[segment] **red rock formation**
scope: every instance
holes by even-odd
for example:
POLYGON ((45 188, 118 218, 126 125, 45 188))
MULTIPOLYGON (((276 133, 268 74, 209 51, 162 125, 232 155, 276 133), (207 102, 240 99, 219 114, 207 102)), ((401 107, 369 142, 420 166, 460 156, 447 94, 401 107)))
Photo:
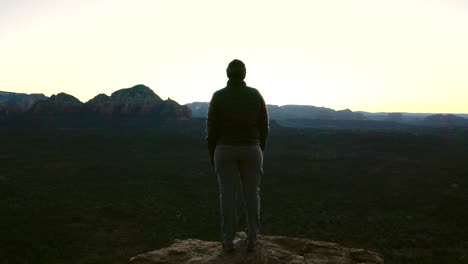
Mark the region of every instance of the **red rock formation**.
POLYGON ((48 100, 38 101, 30 108, 28 112, 34 115, 54 115, 75 114, 79 114, 83 112, 84 108, 84 104, 73 96, 65 93, 60 93, 56 95, 52 95, 48 100))
POLYGON ((110 97, 104 94, 99 94, 92 99, 87 102, 86 105, 87 109, 94 113, 97 113, 103 116, 110 117, 114 114, 113 113, 114 108, 111 101, 110 97))
POLYGON ((175 119, 181 121, 185 121, 190 119, 191 117, 191 112, 190 108, 184 105, 184 106, 179 105, 176 101, 174 101, 169 98, 165 101, 164 100, 160 113, 160 117, 163 119, 175 119))
MULTIPOLYGON (((90 118, 97 116, 112 118, 151 118, 159 120, 165 120, 186 121, 191 118, 191 110, 186 106, 182 106, 170 99, 164 101, 148 87, 143 85, 136 85, 136 86, 116 91, 110 96, 103 94, 98 95, 84 104, 74 97, 64 93, 53 95, 48 100, 36 100, 34 104, 28 109, 26 113, 33 117, 41 117, 36 120, 43 120, 43 116, 53 121, 54 117, 61 116, 69 119, 70 115, 90 118)), ((4 105, 0 110, 0 116, 4 119, 10 109, 4 105)), ((3 92, 2 98, 10 97, 17 94, 3 92)), ((23 112, 27 110, 21 110, 23 112)))
POLYGON ((97 96, 86 103, 86 107, 90 112, 109 117, 150 117, 165 120, 176 120, 181 121, 191 119, 191 112, 188 107, 179 105, 178 103, 170 99, 164 101, 148 87, 143 85, 137 85, 133 87, 119 90, 115 92, 110 96, 103 94, 97 96))

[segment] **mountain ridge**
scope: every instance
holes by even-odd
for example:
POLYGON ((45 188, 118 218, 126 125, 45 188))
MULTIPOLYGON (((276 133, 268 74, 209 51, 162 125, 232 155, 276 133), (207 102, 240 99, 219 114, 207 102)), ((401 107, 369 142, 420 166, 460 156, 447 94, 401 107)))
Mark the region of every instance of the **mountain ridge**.
MULTIPOLYGON (((0 119, 5 119, 20 115, 45 116, 62 115, 94 115, 107 118, 130 117, 148 117, 160 119, 166 119, 187 120, 193 117, 198 118, 206 118, 209 102, 195 102, 182 105, 171 99, 163 100, 151 89, 143 84, 138 84, 128 88, 119 89, 108 95, 101 93, 84 103, 74 96, 62 92, 48 97, 40 93, 29 94, 0 91, 0 119)), ((312 127, 358 127, 362 125, 373 127, 372 121, 387 122, 385 126, 379 125, 375 127, 392 127, 392 123, 398 126, 402 125, 444 127, 451 126, 463 126, 468 127, 468 115, 394 112, 382 112, 374 113, 362 111, 353 111, 349 109, 337 110, 325 107, 320 107, 309 105, 299 105, 290 104, 286 105, 267 105, 271 121, 272 119, 289 126, 312 127), (340 124, 344 121, 359 122, 355 124, 340 124), (317 120, 323 120, 317 124, 317 120), (366 123, 360 121, 371 121, 366 123), (322 121, 327 120, 328 124, 322 121)))
MULTIPOLYGON (((386 128, 406 126, 431 126, 436 127, 459 126, 468 127, 468 119, 457 115, 449 114, 424 114, 399 112, 381 113, 374 113, 359 111, 353 111, 349 109, 337 110, 325 107, 319 107, 307 105, 267 105, 270 119, 278 121, 281 124, 286 126, 303 127, 330 128, 357 128, 361 127, 366 128, 386 128)), ((186 104, 192 111, 192 116, 196 118, 206 118, 209 104, 208 102, 195 102, 186 104)))
POLYGON ((30 109, 34 103, 40 100, 46 100, 48 97, 41 93, 31 93, 33 94, 20 93, 0 91, 0 105, 2 105, 8 113, 21 113, 26 111, 30 109))
POLYGON ((24 116, 54 118, 59 116, 88 117, 97 116, 109 118, 132 117, 136 117, 153 118, 163 120, 173 119, 179 121, 185 121, 191 119, 191 110, 186 106, 181 105, 172 99, 163 100, 152 90, 148 87, 142 84, 138 84, 129 88, 118 89, 109 96, 102 93, 84 103, 72 95, 63 92, 47 97, 43 95, 38 97, 25 94, 21 94, 6 92, 0 93, 0 115, 3 119, 7 118, 14 112, 16 115, 21 114, 24 116), (18 109, 9 107, 13 102, 9 99, 19 97, 28 99, 29 104, 22 108, 16 111, 11 111, 18 109))

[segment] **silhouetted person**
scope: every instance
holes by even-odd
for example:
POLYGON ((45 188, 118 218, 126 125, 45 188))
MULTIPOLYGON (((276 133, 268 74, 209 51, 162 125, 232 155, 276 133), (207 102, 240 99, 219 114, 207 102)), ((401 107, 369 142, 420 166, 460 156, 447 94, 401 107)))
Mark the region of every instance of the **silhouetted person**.
POLYGON ((258 90, 247 86, 244 81, 246 70, 244 63, 239 60, 234 60, 228 65, 227 72, 228 81, 226 87, 215 92, 210 102, 207 120, 207 139, 211 162, 215 167, 219 185, 221 218, 221 240, 225 251, 232 251, 234 237, 237 226, 236 203, 237 192, 240 180, 242 187, 243 196, 246 207, 247 225, 246 229, 247 237, 247 247, 249 251, 253 250, 259 233, 260 225, 260 185, 263 172, 263 154, 269 129, 268 113, 265 102, 258 90))

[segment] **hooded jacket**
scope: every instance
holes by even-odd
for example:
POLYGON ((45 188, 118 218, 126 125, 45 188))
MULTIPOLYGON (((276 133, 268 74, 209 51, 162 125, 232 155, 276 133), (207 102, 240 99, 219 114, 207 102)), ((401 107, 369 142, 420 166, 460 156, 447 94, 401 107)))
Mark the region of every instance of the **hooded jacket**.
POLYGON ((265 102, 258 90, 254 88, 248 87, 244 81, 231 79, 227 83, 226 87, 215 92, 212 97, 209 106, 207 121, 207 138, 211 161, 213 161, 214 153, 217 144, 236 145, 252 145, 259 144, 264 151, 269 130, 269 125, 268 114, 265 102))

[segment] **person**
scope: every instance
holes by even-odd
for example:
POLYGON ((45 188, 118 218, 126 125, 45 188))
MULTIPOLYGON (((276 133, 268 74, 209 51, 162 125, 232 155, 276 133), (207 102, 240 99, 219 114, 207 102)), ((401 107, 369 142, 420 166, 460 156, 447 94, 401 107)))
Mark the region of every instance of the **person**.
POLYGON ((246 75, 246 67, 242 61, 236 59, 229 63, 226 71, 228 79, 226 87, 215 92, 210 101, 207 119, 207 140, 211 163, 214 167, 218 179, 221 217, 221 240, 224 250, 231 252, 234 248, 233 241, 237 225, 236 205, 238 185, 242 186, 242 193, 246 208, 247 224, 246 228, 247 240, 246 244, 248 252, 254 250, 260 229, 260 185, 263 172, 263 155, 269 130, 268 114, 265 102, 259 91, 246 85, 244 80, 246 75))

